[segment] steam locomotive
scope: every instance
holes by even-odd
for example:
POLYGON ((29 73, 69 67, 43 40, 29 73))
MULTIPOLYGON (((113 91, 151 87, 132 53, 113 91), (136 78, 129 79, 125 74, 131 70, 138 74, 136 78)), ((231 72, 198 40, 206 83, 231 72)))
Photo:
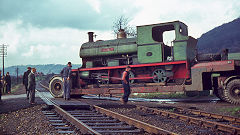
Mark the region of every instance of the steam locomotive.
MULTIPOLYGON (((114 94, 123 93, 123 89, 121 85, 121 75, 127 65, 131 66, 130 79, 132 93, 172 92, 185 92, 189 95, 197 92, 208 93, 211 89, 221 99, 228 102, 236 104, 240 104, 240 71, 240 60, 228 60, 228 49, 224 50, 222 54, 198 54, 196 46, 197 42, 195 38, 188 36, 188 29, 187 25, 179 21, 173 21, 175 22, 170 22, 147 25, 137 26, 137 38, 127 38, 125 31, 120 29, 116 39, 103 41, 93 41, 94 32, 89 32, 89 42, 82 44, 79 53, 80 58, 82 58, 82 67, 77 69, 72 69, 71 84, 71 94, 76 94, 80 95, 87 94, 114 94), (170 32, 168 31, 174 32, 175 37, 170 46, 165 44, 163 40, 165 32, 170 32)), ((50 80, 49 86, 51 94, 55 97, 62 97, 63 93, 63 85, 61 76, 57 75, 50 80)))

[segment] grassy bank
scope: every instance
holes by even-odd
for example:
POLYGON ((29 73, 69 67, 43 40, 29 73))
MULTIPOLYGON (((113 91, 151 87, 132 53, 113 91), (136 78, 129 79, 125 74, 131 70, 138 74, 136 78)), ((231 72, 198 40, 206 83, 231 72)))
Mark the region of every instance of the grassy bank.
POLYGON ((222 112, 227 112, 231 114, 231 115, 236 117, 240 117, 240 107, 235 107, 231 108, 223 108, 219 110, 222 112))

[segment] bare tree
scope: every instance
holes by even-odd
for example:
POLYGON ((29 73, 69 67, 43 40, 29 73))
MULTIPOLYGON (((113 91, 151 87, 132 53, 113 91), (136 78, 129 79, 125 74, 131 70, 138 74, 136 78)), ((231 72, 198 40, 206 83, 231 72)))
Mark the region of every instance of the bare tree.
POLYGON ((118 33, 120 29, 124 29, 124 30, 129 37, 136 37, 136 28, 132 26, 129 25, 129 19, 125 17, 123 15, 121 16, 115 20, 115 22, 113 24, 113 31, 116 35, 118 33))

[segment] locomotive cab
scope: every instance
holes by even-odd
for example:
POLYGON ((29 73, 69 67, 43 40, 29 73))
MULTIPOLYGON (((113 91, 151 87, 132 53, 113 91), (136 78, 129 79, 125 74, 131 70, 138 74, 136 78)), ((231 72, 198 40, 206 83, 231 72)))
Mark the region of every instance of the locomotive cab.
POLYGON ((191 61, 196 57, 196 46, 197 40, 189 36, 188 37, 188 33, 187 26, 183 23, 179 21, 175 21, 173 22, 164 23, 149 25, 139 26, 138 25, 137 30, 138 58, 139 62, 142 63, 152 63, 156 62, 175 61, 186 60, 190 62, 191 61), (173 46, 168 46, 164 44, 163 40, 163 36, 164 32, 168 32, 169 31, 173 31, 175 35, 175 39, 172 42, 173 46))

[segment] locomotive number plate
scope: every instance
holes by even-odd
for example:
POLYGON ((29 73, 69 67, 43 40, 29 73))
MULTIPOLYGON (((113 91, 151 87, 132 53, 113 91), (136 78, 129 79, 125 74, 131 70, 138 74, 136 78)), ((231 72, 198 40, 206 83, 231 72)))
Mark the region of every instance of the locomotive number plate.
POLYGON ((103 48, 102 47, 101 52, 105 52, 114 51, 114 48, 103 48))

